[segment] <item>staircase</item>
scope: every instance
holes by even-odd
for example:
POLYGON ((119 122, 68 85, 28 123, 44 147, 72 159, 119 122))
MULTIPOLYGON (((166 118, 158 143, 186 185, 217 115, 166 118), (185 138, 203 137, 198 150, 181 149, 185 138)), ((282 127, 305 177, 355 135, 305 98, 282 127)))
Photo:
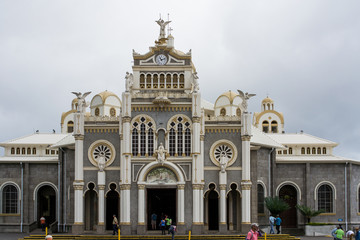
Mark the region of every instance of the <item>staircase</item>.
MULTIPOLYGON (((73 235, 57 234, 53 234, 53 239, 56 240, 117 240, 119 236, 107 235, 73 235)), ((192 235, 191 240, 245 240, 245 233, 240 235, 192 235)), ((149 236, 149 235, 144 236, 138 235, 126 235, 121 236, 121 240, 167 240, 171 239, 171 235, 153 235, 149 236)), ((297 238, 288 234, 269 234, 266 236, 266 240, 300 240, 300 238, 297 238)), ((44 240, 46 235, 31 235, 18 240, 44 240)), ((186 235, 175 235, 175 240, 188 240, 190 236, 186 235)), ((265 240, 265 236, 261 236, 263 237, 257 238, 260 240, 265 240)))

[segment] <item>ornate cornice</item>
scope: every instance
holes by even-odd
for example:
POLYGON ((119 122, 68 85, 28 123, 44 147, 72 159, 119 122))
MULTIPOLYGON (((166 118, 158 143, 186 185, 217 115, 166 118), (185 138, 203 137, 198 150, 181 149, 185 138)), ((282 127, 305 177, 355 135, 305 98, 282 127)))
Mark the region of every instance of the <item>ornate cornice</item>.
POLYGON ((144 106, 135 106, 137 107, 132 107, 132 111, 135 112, 172 112, 176 111, 179 112, 187 111, 191 111, 192 108, 189 106, 174 106, 162 107, 144 106))
POLYGON ((125 116, 126 117, 122 117, 122 123, 130 123, 131 121, 131 117, 125 116))
POLYGON ((223 128, 206 128, 206 133, 240 133, 240 129, 236 128, 225 128, 227 129, 223 128))
POLYGON ((200 123, 201 118, 199 117, 193 117, 192 119, 193 123, 200 123))

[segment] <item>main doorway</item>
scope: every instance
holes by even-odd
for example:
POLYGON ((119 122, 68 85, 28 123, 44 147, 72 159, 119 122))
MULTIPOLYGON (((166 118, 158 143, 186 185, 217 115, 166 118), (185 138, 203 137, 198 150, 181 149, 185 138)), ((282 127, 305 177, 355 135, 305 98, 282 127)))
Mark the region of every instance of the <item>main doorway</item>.
POLYGON ((110 191, 107 192, 106 197, 106 230, 112 230, 113 228, 112 223, 113 219, 113 215, 117 215, 116 216, 119 222, 120 218, 119 217, 119 194, 116 190, 116 184, 112 183, 111 185, 110 183, 110 191))
POLYGON ((166 215, 171 218, 174 223, 177 218, 176 214, 177 210, 176 205, 177 207, 176 194, 176 188, 157 189, 149 188, 147 190, 147 226, 148 230, 152 230, 151 221, 151 216, 154 212, 157 216, 156 229, 159 229, 159 224, 161 219, 166 215))
POLYGON ((279 197, 285 201, 290 207, 289 209, 280 214, 280 218, 281 217, 283 221, 282 226, 285 228, 297 228, 297 210, 295 206, 296 206, 297 202, 297 191, 295 187, 290 185, 286 185, 282 187, 281 188, 279 192, 279 197))
POLYGON ((37 195, 37 215, 38 225, 40 228, 40 223, 39 219, 44 216, 46 220, 46 224, 49 225, 56 221, 56 194, 54 189, 50 186, 46 185, 39 188, 37 195))

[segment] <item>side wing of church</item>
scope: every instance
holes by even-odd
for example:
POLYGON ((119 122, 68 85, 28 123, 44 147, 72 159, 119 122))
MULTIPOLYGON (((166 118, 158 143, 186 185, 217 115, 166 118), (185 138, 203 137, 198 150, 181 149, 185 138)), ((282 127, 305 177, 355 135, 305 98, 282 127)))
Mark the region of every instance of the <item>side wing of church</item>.
POLYGON ((357 173, 360 161, 334 156, 331 151, 338 144, 303 133, 295 134, 285 133, 283 114, 275 111, 273 100, 267 97, 261 102, 261 112, 251 115, 247 108, 252 95, 247 93, 228 91, 220 95, 214 105, 201 98, 201 91, 207 89, 199 86, 197 72, 192 60, 191 51, 185 53, 175 49, 173 35, 165 36, 165 27, 169 23, 159 19, 160 35, 148 52, 143 54, 133 51, 132 73, 126 73, 125 90, 120 97, 109 91, 98 93, 87 103, 86 98, 90 93, 77 93, 70 110, 61 115, 61 134, 47 134, 39 133, 1 143, 6 155, 0 158, 0 231, 15 231, 29 232, 38 227, 40 218, 45 217, 52 231, 79 233, 90 230, 101 234, 113 228, 112 224, 114 215, 118 219, 122 234, 145 234, 159 229, 160 219, 168 217, 178 226, 178 233, 183 234, 190 230, 195 234, 202 234, 210 231, 225 234, 247 232, 252 222, 258 222, 263 228, 268 225, 269 214, 264 205, 264 197, 279 196, 289 203, 291 209, 281 214, 285 228, 303 228, 306 220, 295 208, 296 204, 305 205, 315 209, 323 209, 324 213, 313 220, 336 223, 339 218, 344 218, 350 224, 358 223, 360 178, 357 173), (348 208, 343 204, 348 201, 348 208))

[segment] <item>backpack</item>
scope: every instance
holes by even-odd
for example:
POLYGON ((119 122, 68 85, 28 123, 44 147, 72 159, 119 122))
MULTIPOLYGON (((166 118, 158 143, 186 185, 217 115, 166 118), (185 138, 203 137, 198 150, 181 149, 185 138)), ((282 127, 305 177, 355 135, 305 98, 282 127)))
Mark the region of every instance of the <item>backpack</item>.
POLYGON ((252 240, 253 238, 253 232, 252 231, 248 231, 251 232, 251 236, 250 239, 246 238, 246 240, 252 240))

